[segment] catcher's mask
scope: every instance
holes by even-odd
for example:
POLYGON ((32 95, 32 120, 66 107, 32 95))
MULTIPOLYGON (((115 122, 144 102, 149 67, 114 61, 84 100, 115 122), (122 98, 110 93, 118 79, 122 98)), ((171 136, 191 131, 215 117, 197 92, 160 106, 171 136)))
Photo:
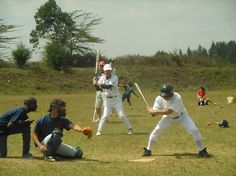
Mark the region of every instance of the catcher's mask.
POLYGON ((53 99, 51 103, 50 104, 49 110, 48 110, 50 113, 53 108, 57 108, 60 107, 59 112, 59 116, 61 116, 65 117, 66 115, 66 104, 63 100, 59 99, 53 99))
POLYGON ((33 97, 29 97, 24 100, 24 105, 27 106, 28 111, 36 111, 37 107, 37 100, 33 97))
POLYGON ((221 120, 219 123, 219 127, 220 127, 224 128, 229 127, 228 122, 227 120, 221 120))

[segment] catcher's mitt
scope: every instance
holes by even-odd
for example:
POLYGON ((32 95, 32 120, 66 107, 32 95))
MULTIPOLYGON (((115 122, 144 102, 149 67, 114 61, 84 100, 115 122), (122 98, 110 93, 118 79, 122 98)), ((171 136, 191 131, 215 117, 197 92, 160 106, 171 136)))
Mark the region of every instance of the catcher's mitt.
POLYGON ((85 135, 89 138, 93 137, 92 136, 92 128, 90 127, 84 127, 82 133, 83 131, 84 136, 85 135))

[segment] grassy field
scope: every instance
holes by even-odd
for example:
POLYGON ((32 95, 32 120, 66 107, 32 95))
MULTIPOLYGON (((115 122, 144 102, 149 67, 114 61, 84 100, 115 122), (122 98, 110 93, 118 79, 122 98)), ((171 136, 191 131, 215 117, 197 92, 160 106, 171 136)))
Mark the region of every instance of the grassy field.
MULTIPOLYGON (((208 94, 211 99, 221 105, 223 109, 213 105, 198 108, 196 100, 196 92, 180 92, 187 108, 194 121, 199 128, 203 137, 204 142, 207 147, 211 157, 207 158, 199 158, 197 154, 198 150, 190 135, 179 125, 175 125, 168 129, 160 138, 153 149, 153 157, 157 158, 155 161, 147 163, 137 163, 129 162, 128 160, 141 158, 142 147, 146 146, 149 134, 156 124, 160 117, 152 117, 146 113, 146 108, 144 103, 136 97, 132 97, 133 109, 129 109, 126 102, 124 104, 126 112, 133 126, 135 135, 127 135, 127 131, 123 123, 118 119, 116 115, 112 116, 109 123, 106 123, 102 136, 94 136, 90 141, 86 137, 73 131, 65 132, 63 141, 73 146, 80 146, 84 151, 84 159, 80 160, 63 160, 52 163, 43 161, 41 155, 35 148, 32 142, 31 152, 37 157, 32 160, 26 160, 21 158, 21 154, 22 142, 21 135, 16 135, 8 137, 8 158, 4 159, 0 159, 0 176, 10 176, 14 175, 25 176, 39 176, 52 175, 57 176, 61 175, 100 176, 108 176, 112 175, 117 176, 130 175, 128 176, 167 175, 205 176, 214 175, 236 175, 236 142, 235 138, 236 134, 235 125, 236 118, 235 113, 236 104, 227 104, 226 99, 227 95, 235 94, 234 90, 228 91, 209 91, 208 94), (206 125, 210 122, 219 120, 222 119, 228 119, 231 128, 221 129, 215 124, 211 126, 206 125)), ((28 114, 31 119, 35 119, 42 115, 46 112, 51 99, 57 97, 63 98, 67 102, 68 108, 68 118, 82 126, 91 126, 96 132, 97 123, 92 123, 92 119, 94 102, 95 97, 94 93, 82 93, 84 94, 59 95, 34 95, 38 100, 38 112, 28 114)), ((13 107, 21 106, 24 95, 17 96, 9 95, 1 95, 0 102, 0 114, 13 107)), ((156 95, 157 94, 144 91, 148 101, 152 104, 156 95)))

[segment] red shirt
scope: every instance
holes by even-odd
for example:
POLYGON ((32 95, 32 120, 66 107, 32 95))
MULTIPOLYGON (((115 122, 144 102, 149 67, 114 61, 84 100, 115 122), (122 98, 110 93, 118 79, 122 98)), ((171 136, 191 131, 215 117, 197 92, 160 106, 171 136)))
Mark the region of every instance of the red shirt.
POLYGON ((205 96, 205 91, 204 91, 201 89, 199 89, 198 94, 198 96, 203 97, 205 96))

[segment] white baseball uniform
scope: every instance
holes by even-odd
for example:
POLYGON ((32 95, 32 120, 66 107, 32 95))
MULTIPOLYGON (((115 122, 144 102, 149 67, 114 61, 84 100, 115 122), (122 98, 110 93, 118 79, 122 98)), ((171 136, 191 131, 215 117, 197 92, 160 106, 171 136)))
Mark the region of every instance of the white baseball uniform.
POLYGON ((180 95, 178 93, 174 92, 174 93, 170 100, 165 100, 163 97, 159 96, 156 97, 153 107, 154 110, 171 109, 175 112, 168 115, 163 115, 161 119, 156 126, 150 135, 148 144, 147 149, 150 150, 160 134, 172 124, 175 123, 180 123, 192 136, 196 142, 200 150, 204 149, 203 148, 202 143, 202 138, 200 133, 198 129, 192 120, 184 106, 180 95))
POLYGON ((127 129, 132 129, 132 126, 129 121, 124 111, 122 100, 121 96, 119 92, 118 82, 118 78, 116 75, 112 75, 107 79, 105 75, 103 75, 98 81, 98 85, 111 85, 113 86, 109 89, 107 89, 103 88, 104 106, 104 110, 103 115, 100 121, 99 122, 98 129, 97 131, 101 132, 104 125, 107 119, 109 118, 113 108, 115 108, 120 119, 123 120, 124 124, 126 125, 127 129))

